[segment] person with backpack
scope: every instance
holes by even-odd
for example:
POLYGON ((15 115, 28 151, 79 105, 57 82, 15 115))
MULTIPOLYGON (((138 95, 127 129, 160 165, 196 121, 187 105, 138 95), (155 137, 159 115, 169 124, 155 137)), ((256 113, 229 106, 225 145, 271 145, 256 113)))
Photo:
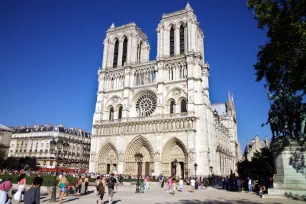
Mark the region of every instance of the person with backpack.
POLYGON ((95 181, 96 185, 97 194, 96 192, 97 198, 97 202, 98 204, 102 204, 103 199, 105 191, 105 188, 103 184, 102 179, 98 176, 96 182, 95 181))
POLYGON ((116 179, 114 178, 114 174, 111 174, 111 176, 107 181, 108 190, 109 200, 109 204, 111 204, 113 199, 114 190, 116 183, 116 179))

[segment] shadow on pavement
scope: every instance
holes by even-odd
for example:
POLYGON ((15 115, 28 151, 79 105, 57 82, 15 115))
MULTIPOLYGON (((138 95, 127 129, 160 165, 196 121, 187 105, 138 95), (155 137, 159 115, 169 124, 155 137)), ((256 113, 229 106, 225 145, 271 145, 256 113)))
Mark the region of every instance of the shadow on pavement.
MULTIPOLYGON (((197 200, 189 200, 185 199, 187 200, 180 200, 176 202, 169 202, 155 203, 158 204, 175 204, 179 203, 184 204, 261 204, 263 203, 248 200, 244 199, 236 200, 238 199, 228 200, 223 199, 225 200, 220 199, 217 200, 213 199, 205 201, 197 200)), ((266 202, 264 203, 275 204, 280 204, 282 203, 272 202, 266 202)))
MULTIPOLYGON (((115 204, 121 201, 122 200, 115 200, 111 203, 114 204, 115 204)), ((103 204, 105 204, 109 203, 109 201, 104 201, 103 204)))

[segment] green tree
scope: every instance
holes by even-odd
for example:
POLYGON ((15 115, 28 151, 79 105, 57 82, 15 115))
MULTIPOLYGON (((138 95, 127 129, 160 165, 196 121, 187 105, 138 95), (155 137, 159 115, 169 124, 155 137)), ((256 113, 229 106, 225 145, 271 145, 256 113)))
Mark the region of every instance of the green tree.
POLYGON ((247 3, 249 9, 253 10, 253 12, 257 21, 257 26, 261 29, 267 28, 267 36, 269 39, 265 45, 261 46, 257 55, 258 59, 254 67, 256 71, 257 81, 264 79, 268 82, 270 92, 277 92, 281 90, 287 90, 295 92, 299 91, 303 91, 304 95, 306 92, 306 43, 306 4, 305 0, 248 0, 247 3))
POLYGON ((237 163, 239 176, 243 178, 252 177, 253 179, 257 179, 261 178, 265 179, 271 177, 273 177, 274 172, 273 157, 272 151, 268 148, 263 148, 262 147, 261 152, 255 152, 253 157, 251 161, 245 160, 237 163))

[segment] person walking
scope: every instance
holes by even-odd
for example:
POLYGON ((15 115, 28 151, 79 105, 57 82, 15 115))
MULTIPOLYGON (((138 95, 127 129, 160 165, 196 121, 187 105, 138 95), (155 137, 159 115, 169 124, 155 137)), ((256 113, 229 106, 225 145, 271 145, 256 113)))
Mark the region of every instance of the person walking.
POLYGON ((174 179, 173 177, 172 190, 172 196, 174 196, 177 188, 176 183, 175 177, 174 179))
POLYGON ((67 183, 67 179, 63 174, 59 181, 58 185, 60 193, 59 202, 61 204, 62 202, 62 198, 63 200, 64 195, 66 192, 67 183))
POLYGON ((2 182, 1 180, 0 187, 0 203, 3 204, 11 204, 11 200, 8 195, 8 192, 13 186, 11 182, 12 181, 4 181, 2 182))
POLYGON ((193 177, 190 182, 191 187, 191 191, 190 192, 194 193, 195 187, 195 180, 193 177))
POLYGON ((80 197, 81 193, 82 183, 82 179, 80 175, 78 179, 77 178, 76 187, 76 196, 80 197))
POLYGON ((25 192, 24 200, 24 204, 40 204, 40 187, 41 179, 38 179, 41 177, 35 177, 32 184, 31 188, 25 192))
POLYGON ((102 204, 103 203, 103 199, 105 191, 105 186, 104 186, 102 181, 100 177, 101 176, 98 176, 96 182, 97 198, 97 202, 98 204, 102 204))
POLYGON ((184 182, 182 178, 180 178, 179 183, 179 191, 182 192, 183 192, 184 184, 184 182))
POLYGON ((116 184, 116 179, 115 179, 113 174, 112 173, 110 177, 107 181, 108 191, 109 200, 109 204, 112 204, 114 191, 114 188, 116 184))
POLYGON ((86 196, 87 192, 89 183, 89 180, 87 176, 85 176, 84 182, 85 188, 84 193, 86 196))
POLYGON ((248 188, 249 192, 250 192, 254 191, 252 189, 252 179, 248 177, 247 179, 248 181, 248 188))
POLYGON ((172 183, 173 181, 171 177, 168 179, 168 192, 171 193, 172 187, 172 183))
MULTIPOLYGON (((18 189, 16 193, 14 195, 14 199, 18 201, 17 203, 19 204, 21 202, 25 192, 26 186, 26 176, 23 172, 22 174, 21 173, 17 180, 18 182, 18 189)), ((24 171, 20 171, 22 172, 24 171)))

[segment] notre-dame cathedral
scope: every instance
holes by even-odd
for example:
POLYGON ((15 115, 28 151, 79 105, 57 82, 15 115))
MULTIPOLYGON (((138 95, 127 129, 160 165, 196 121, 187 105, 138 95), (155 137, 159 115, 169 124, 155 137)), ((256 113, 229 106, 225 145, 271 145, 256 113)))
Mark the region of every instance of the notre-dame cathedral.
POLYGON ((233 98, 228 92, 228 102, 212 104, 209 97, 209 65, 205 62, 204 53, 204 34, 191 7, 188 3, 184 9, 163 15, 157 29, 157 60, 149 61, 150 47, 147 37, 135 23, 131 23, 116 27, 113 23, 107 31, 104 46, 102 67, 98 71, 98 88, 95 112, 93 118, 93 123, 89 172, 102 173, 115 173, 129 175, 159 175, 184 177, 195 176, 224 175, 236 172, 236 164, 241 155, 237 132, 236 113, 233 98))

